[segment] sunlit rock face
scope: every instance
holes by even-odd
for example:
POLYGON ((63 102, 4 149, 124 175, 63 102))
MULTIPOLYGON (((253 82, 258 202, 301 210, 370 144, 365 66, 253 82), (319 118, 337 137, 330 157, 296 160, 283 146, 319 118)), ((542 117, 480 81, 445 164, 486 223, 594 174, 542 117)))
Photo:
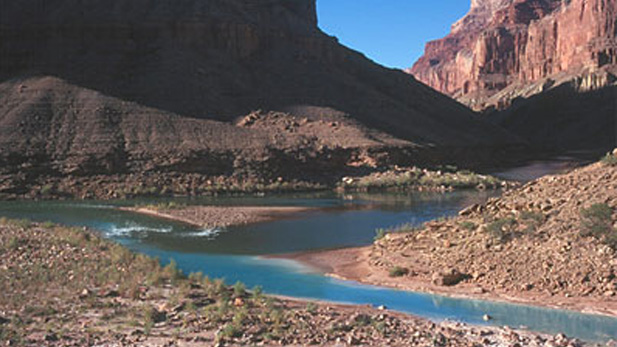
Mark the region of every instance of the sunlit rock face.
MULTIPOLYGON (((409 71, 422 81, 438 90, 461 100, 477 109, 483 109, 495 103, 489 98, 512 85, 526 85, 559 73, 578 75, 616 63, 615 23, 617 6, 615 0, 473 0, 469 14, 453 25, 451 34, 444 38, 427 44, 425 54, 409 71)), ((510 105, 508 101, 502 99, 502 106, 510 105)))

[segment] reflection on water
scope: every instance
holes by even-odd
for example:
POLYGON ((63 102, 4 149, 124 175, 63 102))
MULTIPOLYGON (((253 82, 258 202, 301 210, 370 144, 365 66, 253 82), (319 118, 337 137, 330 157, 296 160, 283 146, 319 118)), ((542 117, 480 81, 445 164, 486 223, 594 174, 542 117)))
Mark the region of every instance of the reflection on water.
POLYGON ((515 327, 526 326, 533 330, 555 333, 561 332, 584 339, 603 340, 617 337, 617 319, 562 311, 499 303, 451 298, 368 286, 331 279, 291 261, 260 258, 259 255, 325 248, 365 245, 372 243, 375 228, 399 225, 405 223, 418 224, 431 219, 456 214, 458 210, 473 203, 482 202, 495 193, 490 192, 442 193, 338 196, 330 193, 315 195, 287 195, 262 198, 251 197, 237 198, 206 198, 198 200, 176 199, 180 202, 228 205, 266 205, 311 206, 317 209, 298 214, 294 218, 221 230, 197 229, 189 225, 116 210, 112 205, 127 205, 135 202, 98 203, 56 202, 0 202, 0 216, 29 219, 90 227, 101 231, 105 236, 122 243, 133 249, 167 261, 173 258, 186 273, 200 271, 212 277, 225 278, 229 284, 239 280, 250 286, 261 285, 267 293, 359 304, 385 305, 389 308, 438 320, 451 319, 477 324, 486 324, 481 319, 485 313, 495 318, 489 324, 515 327))

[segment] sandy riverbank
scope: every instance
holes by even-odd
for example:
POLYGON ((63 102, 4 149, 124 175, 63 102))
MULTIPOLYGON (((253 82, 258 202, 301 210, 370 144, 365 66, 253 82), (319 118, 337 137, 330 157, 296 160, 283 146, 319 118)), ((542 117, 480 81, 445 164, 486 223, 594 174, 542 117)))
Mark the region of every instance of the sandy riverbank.
POLYGON ((165 209, 159 209, 152 207, 123 207, 121 210, 177 221, 201 227, 213 228, 218 227, 227 227, 237 225, 242 225, 267 222, 284 218, 293 218, 294 215, 311 210, 310 208, 302 207, 258 206, 185 206, 185 207, 165 209))
POLYGON ((433 294, 443 295, 452 297, 495 301, 538 306, 556 309, 567 309, 589 314, 598 314, 617 317, 617 302, 595 297, 568 297, 561 295, 551 295, 539 292, 529 292, 525 291, 515 292, 484 288, 471 283, 461 283, 455 286, 442 286, 434 284, 430 276, 417 275, 415 276, 391 277, 389 273, 382 268, 371 266, 369 262, 373 246, 297 253, 277 256, 275 258, 289 259, 297 261, 335 278, 353 281, 365 284, 433 294))

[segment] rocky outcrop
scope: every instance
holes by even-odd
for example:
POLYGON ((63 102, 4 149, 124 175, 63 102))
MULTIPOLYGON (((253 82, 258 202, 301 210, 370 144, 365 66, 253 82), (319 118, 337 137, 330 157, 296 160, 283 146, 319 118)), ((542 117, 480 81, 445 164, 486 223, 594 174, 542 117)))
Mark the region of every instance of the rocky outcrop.
POLYGON ((223 175, 268 172, 267 177, 292 176, 308 179, 316 175, 332 175, 360 156, 378 153, 380 163, 412 162, 421 157, 447 161, 462 151, 479 158, 488 149, 503 148, 520 141, 481 119, 460 104, 433 91, 406 74, 378 66, 356 52, 347 49, 317 28, 315 1, 181 0, 91 0, 17 1, 0 0, 0 153, 1 173, 77 175, 150 172, 155 171, 223 175))
MULTIPOLYGON (((593 0, 574 0, 566 2, 557 0, 495 0, 489 1, 472 1, 472 7, 469 14, 453 26, 451 34, 443 39, 428 43, 425 54, 409 72, 436 89, 456 97, 481 98, 491 95, 514 83, 527 84, 559 72, 588 67, 599 67, 616 63, 615 21, 617 6, 616 1, 593 0)), ((469 101, 480 108, 481 100, 469 101)))
MULTIPOLYGON (((617 17, 617 2, 613 0, 488 0, 484 1, 473 1, 469 14, 452 27, 452 33, 444 38, 427 44, 425 55, 408 71, 422 81, 434 88, 454 97, 477 110, 504 110, 516 103, 561 86, 569 90, 564 102, 578 94, 613 86, 617 59, 616 21, 617 17)), ((596 110, 577 108, 557 108, 551 112, 559 115, 551 118, 551 122, 568 117, 568 113, 576 112, 581 117, 596 110)), ((526 136, 532 142, 541 142, 542 136, 526 136)), ((570 148, 575 147, 579 140, 570 138, 570 148)), ((585 137, 594 137, 598 132, 586 132, 585 137)), ((517 133, 525 137, 528 128, 517 133)), ((602 118, 608 119, 612 116, 607 113, 602 118)), ((613 141, 600 146, 614 145, 613 141)), ((559 126, 552 131, 559 132, 559 126)), ((534 117, 544 117, 537 113, 534 117)))

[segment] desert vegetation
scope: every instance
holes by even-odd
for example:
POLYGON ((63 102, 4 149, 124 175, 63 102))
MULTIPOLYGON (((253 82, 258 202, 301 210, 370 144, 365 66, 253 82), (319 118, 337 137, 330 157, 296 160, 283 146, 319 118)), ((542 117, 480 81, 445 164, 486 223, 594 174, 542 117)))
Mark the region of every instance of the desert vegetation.
POLYGON ((433 170, 421 169, 417 167, 407 168, 395 168, 385 171, 376 172, 365 176, 357 177, 345 177, 338 186, 339 190, 350 191, 394 191, 417 190, 441 190, 478 189, 494 189, 506 186, 509 184, 490 175, 483 175, 464 170, 458 170, 454 167, 447 166, 441 170, 433 170))

